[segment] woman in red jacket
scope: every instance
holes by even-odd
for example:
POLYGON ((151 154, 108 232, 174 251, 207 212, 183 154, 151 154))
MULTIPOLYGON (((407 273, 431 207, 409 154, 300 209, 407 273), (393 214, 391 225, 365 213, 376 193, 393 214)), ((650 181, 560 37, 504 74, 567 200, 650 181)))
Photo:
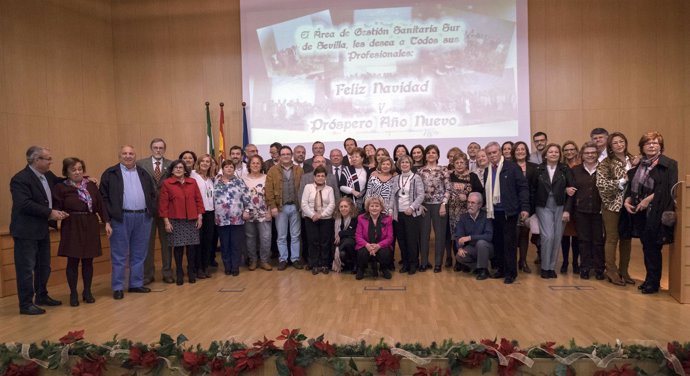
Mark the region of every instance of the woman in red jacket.
POLYGON ((382 212, 384 207, 383 199, 378 196, 374 196, 367 199, 364 206, 366 212, 359 216, 355 235, 357 259, 357 270, 356 279, 359 280, 363 279, 367 264, 371 262, 372 268, 372 275, 377 278, 379 266, 385 279, 391 279, 390 267, 393 262, 393 233, 392 218, 382 212))
POLYGON ((194 253, 199 244, 199 230, 202 224, 202 216, 205 210, 201 196, 196 181, 190 177, 190 172, 183 161, 178 159, 171 164, 169 170, 169 176, 164 180, 160 190, 159 205, 159 215, 164 221, 166 230, 169 234, 168 241, 173 250, 176 266, 176 285, 182 285, 184 273, 182 267, 183 250, 186 246, 189 283, 196 283, 194 259, 194 253))

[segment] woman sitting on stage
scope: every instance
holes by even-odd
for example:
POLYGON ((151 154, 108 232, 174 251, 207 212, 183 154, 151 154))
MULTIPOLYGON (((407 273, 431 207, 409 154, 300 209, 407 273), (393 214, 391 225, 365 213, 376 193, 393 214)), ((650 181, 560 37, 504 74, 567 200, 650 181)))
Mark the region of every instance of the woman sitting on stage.
POLYGON ((356 270, 355 233, 357 225, 357 210, 351 199, 347 197, 344 197, 339 200, 337 209, 335 215, 335 224, 334 228, 335 238, 334 243, 335 247, 335 260, 339 260, 340 267, 333 269, 337 271, 350 271, 354 272, 356 270))
POLYGON ((359 216, 356 231, 357 272, 356 279, 359 280, 363 279, 367 264, 371 263, 372 269, 372 276, 377 278, 379 266, 385 279, 391 279, 390 267, 393 257, 393 237, 392 218, 382 212, 384 207, 383 200, 379 197, 369 197, 365 203, 365 210, 367 211, 359 216))

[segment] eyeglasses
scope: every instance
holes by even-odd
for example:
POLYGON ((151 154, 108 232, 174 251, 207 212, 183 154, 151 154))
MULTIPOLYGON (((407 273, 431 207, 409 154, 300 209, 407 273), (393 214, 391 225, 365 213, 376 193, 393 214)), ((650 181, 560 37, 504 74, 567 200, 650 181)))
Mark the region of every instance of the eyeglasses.
POLYGON ((660 143, 656 141, 649 141, 645 143, 644 146, 659 145, 660 145, 660 143))
POLYGON ((38 157, 38 159, 47 161, 51 161, 54 159, 51 157, 38 157))

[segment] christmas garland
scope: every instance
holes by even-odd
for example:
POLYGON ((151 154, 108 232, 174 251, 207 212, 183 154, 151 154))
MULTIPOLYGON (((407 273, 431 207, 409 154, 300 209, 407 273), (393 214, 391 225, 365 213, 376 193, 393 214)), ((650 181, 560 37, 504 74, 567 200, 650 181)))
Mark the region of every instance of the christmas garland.
POLYGON ((214 341, 206 350, 199 345, 186 345, 188 339, 182 334, 175 339, 163 333, 157 343, 145 344, 115 337, 101 346, 84 341, 84 330, 70 332, 56 342, 44 341, 39 344, 22 344, 12 343, 0 344, 0 376, 38 376, 42 368, 62 371, 69 376, 103 376, 108 366, 116 365, 129 371, 122 375, 129 376, 145 373, 157 376, 167 369, 184 376, 239 376, 262 367, 267 359, 273 357, 279 376, 305 376, 307 367, 318 361, 331 369, 335 376, 383 376, 399 376, 403 357, 416 363, 415 376, 458 376, 462 370, 480 368, 483 373, 489 372, 495 362, 499 376, 513 376, 523 366, 531 367, 535 359, 552 359, 557 361, 553 375, 576 375, 572 362, 582 358, 589 358, 601 368, 594 376, 626 376, 647 375, 644 371, 627 363, 621 366, 607 367, 612 360, 649 360, 661 365, 656 374, 669 375, 690 375, 690 343, 669 342, 666 348, 636 344, 623 346, 620 342, 613 346, 596 344, 586 347, 577 346, 572 340, 568 347, 549 342, 527 349, 521 349, 516 341, 484 339, 478 342, 457 342, 449 340, 427 346, 397 343, 392 346, 382 340, 372 345, 364 341, 349 345, 336 345, 324 340, 323 335, 316 338, 308 338, 297 329, 285 329, 274 339, 263 338, 248 346, 242 343, 227 341, 214 341), (359 369, 353 357, 375 358, 376 370, 359 369), (447 359, 447 367, 429 366, 430 360, 447 359))

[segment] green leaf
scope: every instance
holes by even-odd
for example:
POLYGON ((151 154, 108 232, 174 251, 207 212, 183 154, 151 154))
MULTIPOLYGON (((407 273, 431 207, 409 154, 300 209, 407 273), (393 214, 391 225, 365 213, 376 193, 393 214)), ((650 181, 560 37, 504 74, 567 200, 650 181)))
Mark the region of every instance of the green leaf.
POLYGON ((278 372, 280 376, 290 376, 290 371, 286 364, 285 363, 284 359, 279 357, 280 358, 276 358, 275 364, 278 372))
POLYGON ((354 371, 359 372, 359 370, 357 366, 355 360, 354 362, 353 358, 350 358, 349 363, 350 369, 351 367, 354 371))
POLYGON ((187 342, 187 337, 183 334, 179 334, 181 335, 177 336, 177 346, 179 346, 184 343, 187 342))
POLYGON ((162 346, 166 346, 174 343, 172 338, 170 335, 163 333, 162 332, 159 341, 160 345, 162 346))
POLYGON ((487 357, 482 364, 482 366, 481 370, 482 374, 486 373, 491 371, 492 364, 491 359, 487 357))

